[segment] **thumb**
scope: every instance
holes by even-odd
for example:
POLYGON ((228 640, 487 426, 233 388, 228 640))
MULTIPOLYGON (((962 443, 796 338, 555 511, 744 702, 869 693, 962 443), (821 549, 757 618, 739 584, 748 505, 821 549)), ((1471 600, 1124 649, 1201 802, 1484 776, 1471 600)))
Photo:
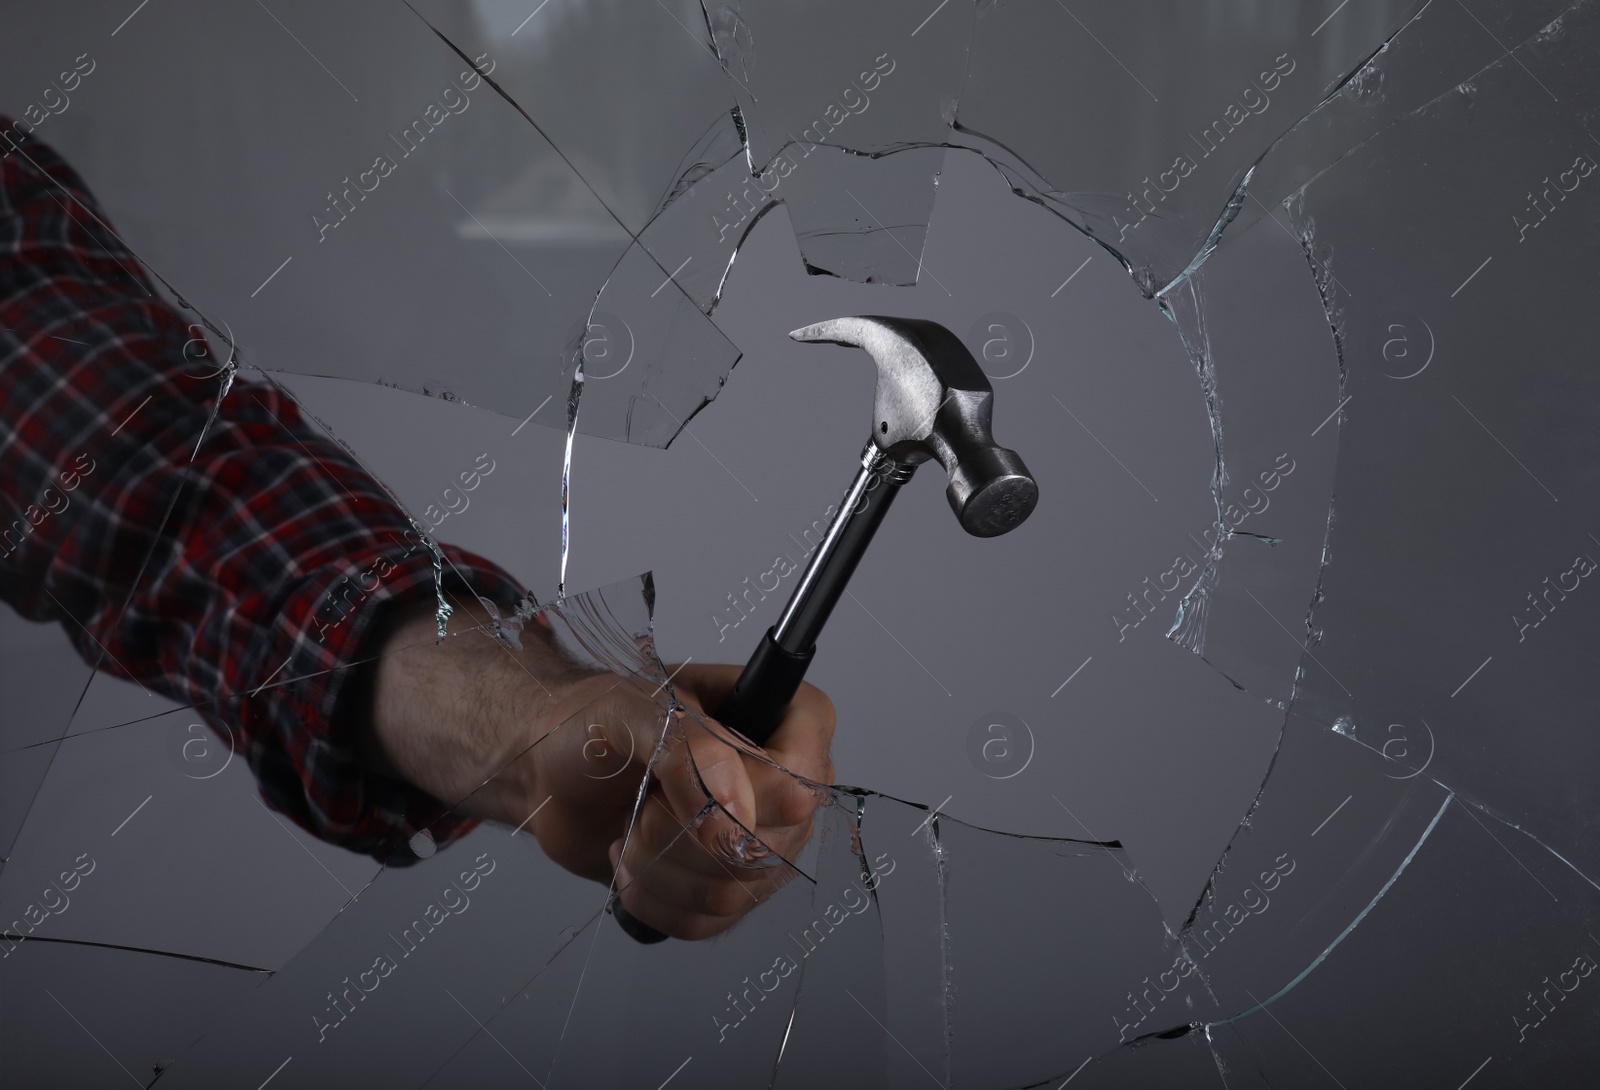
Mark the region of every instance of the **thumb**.
POLYGON ((740 750, 727 730, 709 717, 686 712, 676 717, 667 744, 657 762, 656 772, 675 814, 687 825, 705 806, 710 797, 727 813, 714 815, 705 828, 706 838, 743 837, 744 831, 731 827, 730 818, 745 830, 754 830, 757 813, 754 788, 740 750))

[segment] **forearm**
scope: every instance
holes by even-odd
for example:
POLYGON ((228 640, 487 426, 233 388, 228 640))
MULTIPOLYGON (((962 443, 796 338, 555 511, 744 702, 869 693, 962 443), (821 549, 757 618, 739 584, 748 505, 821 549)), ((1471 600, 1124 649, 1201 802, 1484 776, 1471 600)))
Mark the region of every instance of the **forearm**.
POLYGON ((420 600, 396 611, 388 621, 374 678, 370 717, 363 739, 363 757, 374 770, 397 776, 468 814, 518 824, 544 796, 530 771, 536 762, 520 758, 598 695, 617 684, 616 676, 580 667, 559 650, 544 627, 530 624, 522 633, 520 651, 494 636, 489 612, 476 605, 460 609, 450 619, 447 639, 438 642, 433 603, 420 600), (516 762, 516 775, 497 775, 516 762))

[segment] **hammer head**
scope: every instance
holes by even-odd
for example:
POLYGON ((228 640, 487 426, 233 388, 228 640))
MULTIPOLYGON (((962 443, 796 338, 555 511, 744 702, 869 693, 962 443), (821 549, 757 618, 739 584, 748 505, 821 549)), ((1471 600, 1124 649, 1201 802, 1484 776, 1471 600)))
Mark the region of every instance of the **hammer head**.
POLYGON ((871 438, 880 450, 896 461, 913 465, 936 458, 950 476, 946 495, 963 528, 975 536, 990 537, 1006 533, 1026 519, 1037 503, 1038 487, 1016 452, 996 445, 991 430, 994 390, 966 346, 945 327, 927 320, 879 316, 855 316, 820 322, 789 333, 796 341, 832 343, 862 348, 874 359, 878 373, 871 438))

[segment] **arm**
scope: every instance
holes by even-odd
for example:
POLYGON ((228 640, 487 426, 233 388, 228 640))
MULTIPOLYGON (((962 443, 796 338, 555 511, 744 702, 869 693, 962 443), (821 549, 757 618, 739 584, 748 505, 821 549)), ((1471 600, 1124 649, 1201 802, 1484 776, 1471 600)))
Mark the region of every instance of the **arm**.
MULTIPOLYGON (((465 813, 520 824, 546 801, 531 827, 549 855, 574 872, 606 883, 616 874, 624 904, 645 922, 678 937, 702 937, 727 928, 793 872, 730 866, 724 856, 750 830, 788 858, 804 843, 818 799, 798 779, 734 748, 719 726, 682 725, 653 766, 640 823, 623 848, 638 788, 663 729, 661 702, 616 676, 576 670, 534 627, 515 653, 482 632, 478 595, 503 607, 523 596, 515 582, 487 561, 446 546, 446 590, 459 605, 451 639, 435 642, 433 556, 402 510, 340 447, 304 426, 292 402, 270 386, 236 382, 207 426, 222 385, 212 359, 196 360, 201 335, 160 298, 74 172, 44 145, 0 148, 0 280, 0 597, 30 619, 61 621, 86 660, 193 707, 215 727, 236 729, 266 801, 321 838, 401 865, 414 860, 402 847, 422 827, 443 843, 471 828, 475 818, 441 814, 462 798, 465 813), (629 761, 626 771, 593 775, 592 728, 629 761), (688 835, 709 794, 721 807, 688 835)), ((798 774, 827 783, 833 714, 825 695, 806 686, 765 753, 798 774)), ((717 705, 739 668, 694 666, 677 673, 677 693, 691 709, 717 705)))
MULTIPOLYGON (((374 621, 385 602, 434 597, 432 554, 402 510, 342 449, 303 424, 292 402, 271 385, 236 382, 207 427, 222 384, 199 331, 158 295, 136 259, 111 230, 80 178, 46 146, 29 140, 22 147, 0 146, 0 407, 0 597, 30 619, 59 621, 87 661, 195 709, 212 725, 234 732, 269 804, 321 838, 398 863, 412 861, 399 847, 445 812, 440 801, 400 778, 368 769, 359 758, 359 672, 347 668, 371 653, 374 621)), ((505 605, 523 593, 500 569, 463 551, 445 548, 448 593, 472 602, 478 593, 505 605)), ((470 820, 450 819, 433 831, 442 841, 471 828, 470 820)))

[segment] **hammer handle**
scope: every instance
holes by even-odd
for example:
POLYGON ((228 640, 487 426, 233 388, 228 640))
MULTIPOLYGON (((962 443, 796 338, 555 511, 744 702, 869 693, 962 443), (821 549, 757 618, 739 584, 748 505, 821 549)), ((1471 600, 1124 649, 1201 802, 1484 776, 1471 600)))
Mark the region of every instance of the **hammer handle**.
MULTIPOLYGON (((815 654, 816 640, 899 489, 909 479, 915 467, 892 461, 869 442, 864 450, 861 467, 778 622, 764 634, 735 685, 714 712, 716 719, 758 745, 765 745, 777 729, 815 654)), ((667 936, 632 916, 617 898, 611 908, 621 928, 637 942, 648 944, 664 941, 667 936)))
POLYGON ((909 479, 914 467, 892 461, 869 441, 863 453, 860 468, 837 509, 824 536, 777 623, 764 634, 732 690, 715 711, 717 720, 763 746, 777 729, 814 656, 818 638, 900 488, 909 479))
POLYGON ((767 629, 735 685, 718 707, 716 715, 720 722, 738 731, 757 745, 764 745, 777 729, 814 656, 815 643, 801 653, 787 652, 777 643, 775 627, 767 629))

